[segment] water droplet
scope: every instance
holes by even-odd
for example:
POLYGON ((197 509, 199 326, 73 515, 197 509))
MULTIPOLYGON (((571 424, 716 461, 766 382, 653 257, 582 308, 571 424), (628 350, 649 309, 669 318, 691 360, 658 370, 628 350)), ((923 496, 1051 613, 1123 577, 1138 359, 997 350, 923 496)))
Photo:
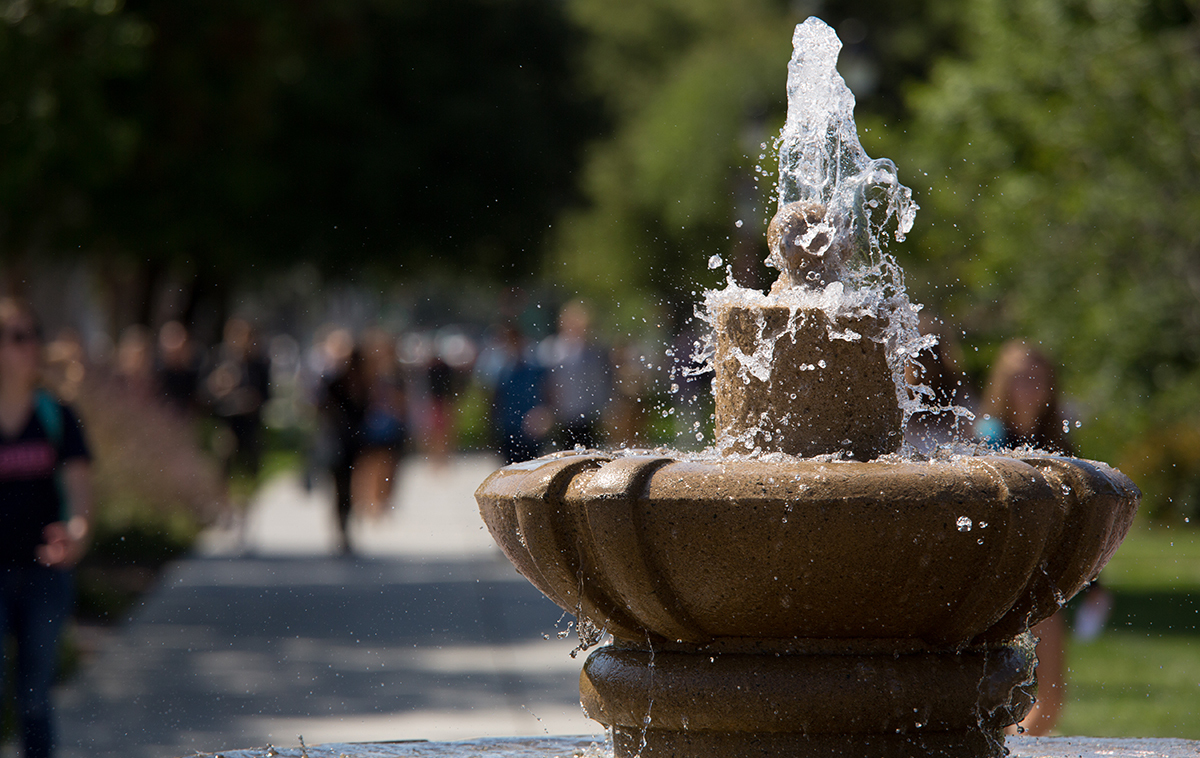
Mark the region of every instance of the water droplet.
POLYGON ((959 516, 956 522, 957 529, 961 532, 966 532, 971 530, 972 526, 972 520, 966 516, 959 516))
POLYGON ((735 227, 740 228, 742 228, 744 222, 740 219, 738 219, 735 223, 735 227))
POLYGON ((1062 421, 1062 429, 1063 433, 1069 433, 1070 429, 1070 422, 1066 420, 1062 421))
POLYGON ((708 260, 708 266, 709 270, 719 268, 723 263, 723 258, 718 254, 713 254, 708 260))
POLYGON ((818 361, 817 365, 821 368, 826 368, 827 364, 825 360, 823 359, 822 359, 818 361))

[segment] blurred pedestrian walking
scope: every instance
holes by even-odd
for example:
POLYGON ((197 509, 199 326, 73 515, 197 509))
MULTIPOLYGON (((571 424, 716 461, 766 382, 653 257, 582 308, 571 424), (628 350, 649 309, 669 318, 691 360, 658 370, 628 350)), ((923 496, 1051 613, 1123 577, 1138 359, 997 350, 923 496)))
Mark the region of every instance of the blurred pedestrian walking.
POLYGON ((547 404, 547 373, 530 350, 525 337, 515 325, 501 327, 502 343, 499 348, 503 356, 496 371, 491 407, 492 432, 498 451, 506 464, 533 459, 539 456, 553 423, 553 416, 547 404))
POLYGON ((225 324, 222 341, 216 348, 204 380, 205 397, 214 416, 222 425, 220 432, 227 442, 219 452, 224 461, 227 479, 231 484, 243 484, 234 495, 248 498, 257 482, 263 449, 262 430, 262 409, 269 397, 270 385, 269 364, 249 323, 242 318, 231 318, 225 324))
POLYGON ((426 378, 428 390, 427 424, 426 431, 426 447, 430 460, 439 467, 446 464, 455 446, 454 411, 455 386, 453 369, 440 353, 434 352, 426 369, 426 378))
MULTIPOLYGON (((4 692, 3 677, 11 670, 15 671, 16 712, 24 758, 47 758, 54 753, 55 737, 50 690, 56 672, 58 635, 74 604, 72 569, 85 552, 90 530, 91 498, 89 452, 76 414, 41 386, 42 341, 37 316, 28 304, 14 299, 0 300, 0 643, 11 635, 15 640, 16 666, 0 659, 0 693, 4 692)), ((8 645, 0 644, 0 657, 7 656, 8 645)))
POLYGON ((583 303, 573 301, 560 311, 558 332, 545 340, 539 347, 539 359, 549 370, 549 393, 556 426, 555 437, 560 449, 570 449, 580 446, 587 448, 599 447, 602 443, 601 420, 603 412, 611 398, 613 374, 607 351, 591 337, 591 314, 583 303))
POLYGON ((352 550, 348 534, 348 525, 353 503, 353 475, 355 464, 364 446, 364 427, 369 399, 369 390, 362 352, 354 343, 348 331, 339 329, 333 331, 325 338, 323 349, 327 357, 327 372, 321 379, 317 402, 319 417, 318 456, 328 468, 333 478, 335 497, 334 503, 339 531, 339 549, 344 555, 352 550))
POLYGON ((360 454, 353 463, 352 484, 353 510, 368 517, 378 517, 390 500, 400 456, 408 442, 407 402, 397 360, 394 337, 383 330, 369 330, 362 338, 365 403, 360 454))
POLYGON ((195 412, 200 368, 200 355, 186 327, 179 321, 168 321, 159 328, 157 343, 158 347, 156 366, 159 390, 169 406, 190 417, 195 412))

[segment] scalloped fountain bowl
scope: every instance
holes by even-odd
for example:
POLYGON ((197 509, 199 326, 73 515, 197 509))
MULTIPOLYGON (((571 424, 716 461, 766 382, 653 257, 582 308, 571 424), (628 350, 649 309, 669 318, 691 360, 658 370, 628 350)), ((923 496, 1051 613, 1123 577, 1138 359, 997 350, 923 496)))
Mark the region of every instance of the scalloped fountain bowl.
POLYGON ((615 644, 593 651, 580 680, 587 714, 613 729, 617 755, 1001 755, 1003 727, 1019 720, 1030 707, 1034 676, 1029 625, 1045 618, 1098 574, 1130 527, 1140 493, 1126 477, 1101 463, 1049 456, 965 458, 946 463, 691 461, 660 457, 559 454, 498 470, 480 488, 476 496, 490 532, 519 571, 559 606, 613 635, 615 644))

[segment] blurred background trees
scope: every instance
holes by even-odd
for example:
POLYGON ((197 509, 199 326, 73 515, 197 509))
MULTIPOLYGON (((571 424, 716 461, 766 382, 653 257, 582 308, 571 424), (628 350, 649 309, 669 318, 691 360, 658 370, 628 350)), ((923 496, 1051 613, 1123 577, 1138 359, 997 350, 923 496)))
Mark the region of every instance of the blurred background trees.
POLYGON ((705 263, 719 254, 743 283, 766 284, 762 233, 772 210, 773 140, 783 119, 785 70, 792 26, 812 13, 831 23, 846 43, 839 66, 857 97, 859 129, 869 153, 894 158, 922 208, 909 242, 896 248, 918 299, 962 337, 967 373, 978 382, 1001 340, 1017 335, 1041 342, 1064 366, 1064 382, 1082 426, 1073 433, 1082 453, 1115 461, 1142 482, 1159 512, 1194 515, 1200 504, 1200 215, 1196 190, 1200 144, 1200 25, 1186 0, 920 0, 883 4, 854 0, 420 0, 198 2, 194 0, 0 0, 0 255, 10 291, 51 262, 88 260, 109 305, 109 330, 165 318, 153 308, 155 292, 170 284, 183 292, 169 316, 193 320, 202 303, 227 310, 234 290, 278 281, 301 262, 327 279, 411 284, 439 275, 461 294, 467 281, 516 283, 590 297, 603 316, 675 312, 677 330, 698 289, 724 278, 705 263))
POLYGON ((541 234, 572 193, 576 154, 596 129, 594 109, 571 80, 570 53, 578 36, 554 3, 535 0, 425 2, 202 2, 186 0, 4 0, 0 10, 0 249, 10 269, 46 256, 84 255, 136 269, 125 277, 141 310, 124 317, 147 322, 150 292, 166 272, 182 273, 205 287, 220 287, 252 271, 309 261, 327 270, 345 273, 375 267, 395 275, 472 269, 477 277, 527 277, 537 270, 541 234))
POLYGON ((967 330, 983 361, 991 360, 990 346, 1008 335, 1025 335, 1042 343, 1060 361, 1082 425, 1076 441, 1087 454, 1117 462, 1147 490, 1149 509, 1194 515, 1200 503, 1200 208, 1200 32, 1195 5, 1151 0, 1076 2, 1036 0, 986 1, 963 6, 962 54, 938 60, 928 80, 911 82, 904 128, 884 141, 906 176, 917 182, 922 210, 909 257, 910 279, 925 301, 967 330))

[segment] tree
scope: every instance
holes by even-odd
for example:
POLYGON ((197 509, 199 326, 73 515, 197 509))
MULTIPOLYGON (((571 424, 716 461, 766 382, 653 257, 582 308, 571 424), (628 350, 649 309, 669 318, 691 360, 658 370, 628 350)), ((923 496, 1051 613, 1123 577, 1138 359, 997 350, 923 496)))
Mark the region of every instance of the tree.
POLYGON ((0 253, 11 261, 15 251, 51 251, 86 240, 88 228, 95 223, 94 198, 129 166, 138 143, 138 124, 116 113, 107 97, 107 83, 138 71, 152 31, 138 19, 122 14, 112 0, 69 2, 62 0, 10 0, 0 3, 0 253))
POLYGON ((81 245, 106 262, 123 259, 149 288, 159 272, 181 271, 216 282, 306 258, 341 276, 370 267, 376 275, 404 276, 433 269, 482 277, 514 277, 537 270, 545 228, 570 196, 578 153, 594 122, 588 99, 571 84, 574 35, 556 0, 354 0, 348 3, 325 0, 11 0, 0 5, 0 62, 11 62, 0 75, 0 114, 18 114, 0 125, 0 214, 10 222, 0 250, 8 260, 29 254, 35 241, 39 255, 63 255, 81 245))
POLYGON ((859 112, 871 123, 896 118, 903 110, 903 83, 925 71, 933 52, 955 49, 958 4, 931 1, 884 5, 853 1, 802 4, 770 0, 649 0, 571 0, 571 17, 586 33, 586 84, 604 101, 613 125, 611 133, 591 148, 583 175, 584 202, 559 220, 551 272, 598 299, 694 301, 689 291, 698 279, 715 283, 719 274, 707 274, 704 263, 715 253, 729 259, 743 282, 765 284, 765 224, 773 212, 774 158, 771 146, 785 115, 786 66, 790 56, 792 28, 811 12, 831 23, 847 42, 839 65, 859 97, 859 112))
MULTIPOLYGON (((1149 0, 985 0, 968 6, 966 54, 940 61, 929 83, 913 89, 906 134, 894 134, 890 145, 908 176, 928 174, 914 245, 932 258, 912 279, 933 282, 923 295, 945 313, 962 320, 985 341, 1021 334, 1044 344, 1065 366, 1067 388, 1083 403, 1086 452, 1122 460, 1133 439, 1195 415, 1200 399, 1200 202, 1194 188, 1200 180, 1200 26, 1187 6, 1149 0)), ((1191 476, 1200 478, 1200 450, 1196 453, 1191 476)))

